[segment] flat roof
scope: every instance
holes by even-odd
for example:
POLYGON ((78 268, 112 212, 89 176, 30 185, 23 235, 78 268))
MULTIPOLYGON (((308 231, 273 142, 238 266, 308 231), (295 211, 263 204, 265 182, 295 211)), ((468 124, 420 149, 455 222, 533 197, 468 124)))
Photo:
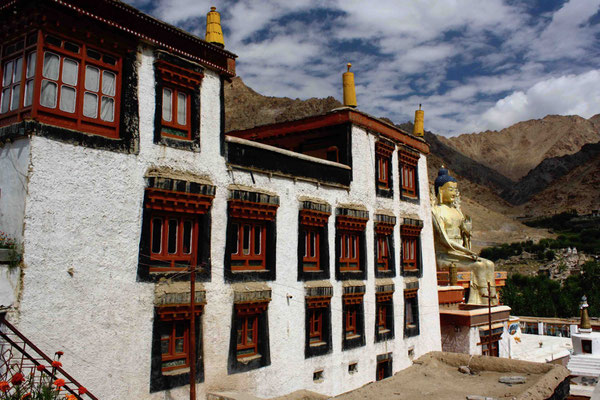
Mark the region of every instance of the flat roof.
POLYGON ((250 140, 254 140, 282 138, 292 134, 346 123, 350 123, 378 133, 387 138, 399 144, 405 145, 415 149, 426 155, 431 151, 428 143, 423 138, 415 136, 387 122, 356 109, 348 107, 342 107, 322 114, 289 121, 258 126, 250 129, 230 131, 227 135, 244 138, 250 140))

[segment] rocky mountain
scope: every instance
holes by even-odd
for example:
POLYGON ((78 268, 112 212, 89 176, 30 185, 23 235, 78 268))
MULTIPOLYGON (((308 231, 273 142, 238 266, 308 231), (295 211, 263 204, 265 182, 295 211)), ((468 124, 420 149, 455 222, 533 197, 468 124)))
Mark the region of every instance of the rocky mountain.
POLYGON ((577 116, 570 116, 548 115, 542 119, 520 122, 500 131, 488 131, 472 134, 464 134, 450 138, 441 137, 440 140, 472 159, 499 172, 513 181, 518 181, 534 168, 547 158, 553 158, 576 153, 586 144, 600 142, 600 114, 588 119, 577 116))
POLYGON ((225 84, 225 103, 226 123, 225 132, 243 129, 248 129, 260 125, 287 121, 320 114, 342 106, 342 104, 333 97, 322 99, 313 98, 306 100, 263 96, 246 86, 240 77, 233 77, 231 82, 225 84))

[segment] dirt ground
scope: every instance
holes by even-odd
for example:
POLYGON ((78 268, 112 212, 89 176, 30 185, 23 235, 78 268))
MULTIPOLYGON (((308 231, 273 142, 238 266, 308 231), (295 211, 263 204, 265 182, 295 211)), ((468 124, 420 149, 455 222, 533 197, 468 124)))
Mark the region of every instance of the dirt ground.
MULTIPOLYGON (((509 399, 524 400, 541 400, 551 397, 556 387, 570 374, 566 368, 556 365, 532 363, 515 360, 450 353, 432 352, 421 357, 410 367, 385 380, 368 384, 358 389, 335 397, 340 400, 388 399, 401 400, 465 400, 468 395, 486 396, 505 400, 509 399), (510 385, 497 382, 501 376, 518 376, 526 377, 526 383, 510 385), (458 366, 469 364, 475 375, 464 374, 458 371, 458 366)), ((277 398, 277 400, 320 400, 328 397, 304 391, 277 398)))

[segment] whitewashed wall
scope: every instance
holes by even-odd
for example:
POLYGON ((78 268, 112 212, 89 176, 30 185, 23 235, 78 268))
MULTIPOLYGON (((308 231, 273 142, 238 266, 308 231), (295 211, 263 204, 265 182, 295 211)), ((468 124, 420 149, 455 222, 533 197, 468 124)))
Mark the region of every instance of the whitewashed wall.
MULTIPOLYGON (((348 191, 254 173, 255 184, 247 173, 235 170, 228 173, 220 151, 219 76, 206 70, 201 92, 201 151, 197 153, 154 144, 154 74, 151 49, 142 49, 139 58, 140 152, 138 156, 74 146, 35 136, 31 142, 31 167, 25 224, 26 266, 18 327, 45 351, 65 350, 64 367, 102 399, 175 399, 188 397, 188 386, 149 395, 154 284, 136 282, 145 174, 150 167, 167 167, 207 177, 218 187, 211 211, 212 279, 205 284, 207 304, 202 318, 205 382, 198 385, 199 400, 207 391, 240 390, 264 397, 279 395, 303 388, 331 395, 349 391, 375 379, 376 354, 393 352, 394 373, 409 365, 408 348, 413 346, 415 357, 441 347, 435 266, 425 157, 419 160, 421 205, 400 202, 397 191, 399 179, 396 154, 393 160, 395 199, 376 198, 374 183, 374 137, 355 127, 352 131, 354 181, 348 191), (318 197, 334 206, 355 202, 367 207, 371 218, 367 225, 367 244, 368 276, 364 301, 366 346, 341 352, 342 326, 341 282, 334 280, 334 215, 329 222, 331 273, 335 293, 331 303, 333 353, 304 360, 304 285, 297 281, 297 257, 298 201, 299 196, 318 197), (276 192, 281 204, 277 213, 277 281, 268 283, 274 294, 268 310, 271 365, 245 373, 227 375, 227 364, 233 295, 231 285, 224 282, 223 267, 228 188, 232 182, 276 192), (425 224, 422 233, 424 277, 419 280, 420 336, 403 340, 403 277, 395 277, 395 340, 374 344, 375 292, 373 241, 373 214, 380 208, 390 209, 400 218, 408 214, 418 214, 425 224), (313 383, 312 374, 315 369, 325 369, 323 383, 313 383), (348 375, 348 362, 358 362, 358 374, 348 375)), ((399 221, 395 231, 395 250, 400 249, 399 221)))

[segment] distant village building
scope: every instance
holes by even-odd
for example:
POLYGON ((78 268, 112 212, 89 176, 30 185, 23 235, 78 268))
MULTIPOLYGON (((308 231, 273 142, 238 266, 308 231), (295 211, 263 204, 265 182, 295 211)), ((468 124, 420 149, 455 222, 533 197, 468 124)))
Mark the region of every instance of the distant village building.
POLYGON ((65 367, 101 399, 188 398, 192 379, 200 398, 211 391, 237 391, 265 397, 306 389, 333 396, 386 377, 410 365, 413 358, 441 347, 437 286, 426 159, 430 146, 421 138, 349 106, 300 120, 224 134, 224 82, 235 75, 235 55, 224 49, 217 11, 211 9, 206 42, 115 0, 16 0, 0 2, 2 22, 0 124, 0 229, 22 242, 23 264, 11 277, 10 293, 2 298, 6 318, 42 349, 63 349, 65 367))

